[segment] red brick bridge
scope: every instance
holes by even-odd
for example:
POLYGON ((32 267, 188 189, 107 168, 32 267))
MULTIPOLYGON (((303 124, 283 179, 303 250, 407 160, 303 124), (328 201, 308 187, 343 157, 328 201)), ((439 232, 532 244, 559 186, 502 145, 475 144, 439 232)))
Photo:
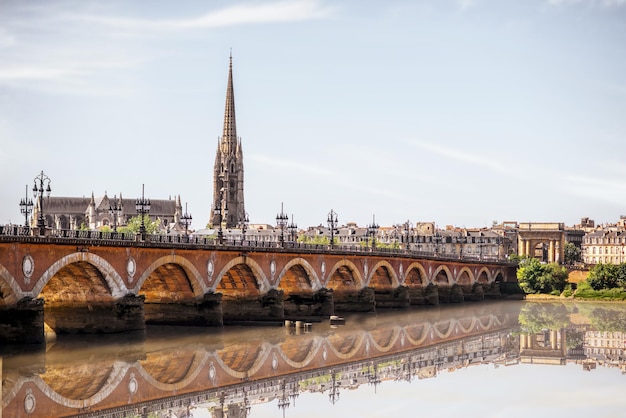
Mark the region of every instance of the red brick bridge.
POLYGON ((221 326, 226 322, 324 317, 343 311, 371 311, 382 308, 407 308, 412 305, 460 302, 499 296, 499 282, 516 281, 514 266, 506 261, 467 260, 424 255, 400 250, 331 248, 292 244, 289 248, 240 245, 221 245, 212 241, 160 242, 162 238, 143 241, 71 237, 0 235, 0 342, 43 342, 44 323, 57 333, 96 333, 143 329, 146 323, 221 326))

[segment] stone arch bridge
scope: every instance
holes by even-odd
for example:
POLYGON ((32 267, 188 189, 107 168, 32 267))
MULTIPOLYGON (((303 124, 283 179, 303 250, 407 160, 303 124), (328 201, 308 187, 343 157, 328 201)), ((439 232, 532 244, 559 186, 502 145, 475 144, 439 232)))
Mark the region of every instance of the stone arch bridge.
POLYGON ((187 243, 171 243, 21 236, 0 236, 0 330, 0 342, 43 342, 45 324, 57 333, 98 333, 143 329, 146 323, 221 326, 226 322, 324 317, 343 311, 372 311, 383 308, 406 308, 415 305, 476 300, 499 295, 499 282, 516 280, 514 268, 509 262, 454 259, 397 251, 356 249, 350 250, 308 246, 294 246, 290 248, 187 243))

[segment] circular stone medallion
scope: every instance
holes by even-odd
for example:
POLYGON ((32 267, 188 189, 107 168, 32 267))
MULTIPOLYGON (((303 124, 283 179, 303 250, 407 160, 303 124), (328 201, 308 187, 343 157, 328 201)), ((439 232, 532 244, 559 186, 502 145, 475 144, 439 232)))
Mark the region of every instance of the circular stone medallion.
POLYGON ((36 407, 36 399, 34 395, 29 391, 25 397, 24 402, 24 408, 26 413, 29 414, 33 413, 36 407))
POLYGON ((136 271, 136 263, 133 257, 129 257, 127 264, 127 272, 131 277, 134 276, 134 275, 136 271))
POLYGON ((30 278, 32 276, 34 269, 34 261, 31 255, 25 255, 22 262, 22 267, 23 273, 26 278, 30 278))

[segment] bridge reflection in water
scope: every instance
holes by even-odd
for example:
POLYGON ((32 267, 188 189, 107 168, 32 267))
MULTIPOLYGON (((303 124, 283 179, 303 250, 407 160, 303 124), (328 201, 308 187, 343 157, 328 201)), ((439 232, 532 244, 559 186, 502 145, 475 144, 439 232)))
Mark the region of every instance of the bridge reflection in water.
POLYGON ((173 327, 149 328, 146 334, 133 334, 89 340, 72 338, 58 341, 44 351, 26 355, 5 356, 2 365, 2 404, 4 417, 95 416, 121 417, 128 416, 146 416, 153 411, 157 416, 187 416, 191 406, 207 408, 214 417, 246 417, 255 404, 277 400, 280 408, 294 407, 296 397, 304 391, 323 392, 332 403, 338 401, 342 390, 365 384, 377 385, 388 380, 411 380, 436 376, 439 370, 451 370, 479 363, 519 361, 518 316, 521 304, 516 303, 495 303, 396 313, 347 316, 346 325, 335 327, 325 322, 316 323, 308 330, 285 327, 214 330, 173 327))

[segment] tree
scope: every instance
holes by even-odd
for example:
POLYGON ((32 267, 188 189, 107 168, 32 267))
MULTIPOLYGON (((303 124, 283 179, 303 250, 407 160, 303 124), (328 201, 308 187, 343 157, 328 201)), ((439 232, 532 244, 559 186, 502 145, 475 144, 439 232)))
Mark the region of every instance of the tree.
MULTIPOLYGON (((133 233, 135 234, 139 233, 141 224, 141 218, 138 214, 138 216, 133 217, 127 222, 126 226, 120 227, 118 229, 119 232, 129 233, 133 233)), ((161 223, 160 219, 155 220, 151 220, 148 216, 144 216, 144 224, 146 231, 146 233, 151 234, 157 233, 160 229, 160 225, 161 223)))
POLYGON ((572 265, 577 262, 581 262, 581 250, 577 246, 570 242, 566 242, 564 249, 564 262, 568 265, 572 265))
POLYGON ((542 264, 535 258, 529 258, 521 260, 516 274, 520 286, 525 293, 548 293, 556 292, 561 293, 565 287, 567 283, 568 274, 565 268, 554 263, 548 264, 542 264))
POLYGON ((611 264, 603 264, 601 263, 594 266, 589 273, 587 281, 593 290, 611 289, 617 287, 618 287, 618 266, 611 264))

